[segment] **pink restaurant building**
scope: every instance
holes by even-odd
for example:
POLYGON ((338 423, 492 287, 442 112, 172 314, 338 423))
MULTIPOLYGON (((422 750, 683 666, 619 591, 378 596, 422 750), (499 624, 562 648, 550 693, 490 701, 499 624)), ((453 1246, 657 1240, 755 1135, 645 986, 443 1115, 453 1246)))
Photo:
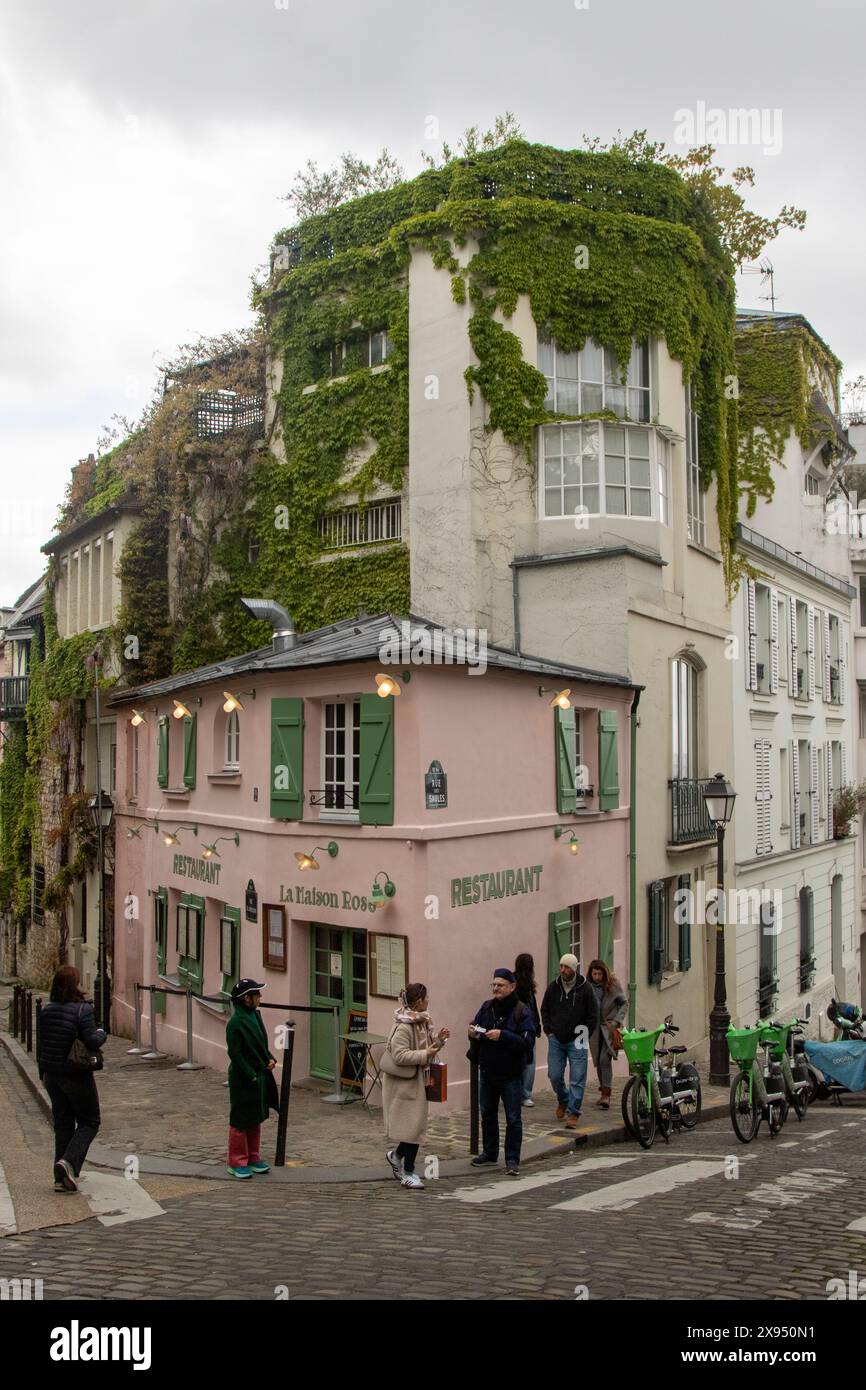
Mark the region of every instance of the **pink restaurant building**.
MULTIPOLYGON (((334 1082, 336 1030, 389 1034, 399 990, 408 979, 427 983, 434 1020, 455 1034, 446 1051, 450 1108, 463 1108, 470 1098, 464 1027, 490 992, 491 971, 526 950, 534 955, 540 992, 564 950, 574 949, 583 969, 596 954, 608 959, 624 985, 629 981, 630 726, 638 692, 627 677, 580 670, 487 647, 421 620, 378 615, 296 636, 284 611, 262 602, 275 630, 272 646, 112 696, 118 720, 113 1008, 114 1029, 133 1035, 135 982, 193 990, 193 1058, 223 1068, 229 990, 239 975, 266 981, 265 1002, 295 1007, 264 1012, 271 1035, 284 1018, 296 1018, 293 1075, 334 1082), (388 672, 400 693, 379 696, 376 676, 388 672), (570 709, 549 703, 566 686, 570 709), (299 1006, 334 1010, 340 1014, 298 1012, 299 1006)), ((186 1050, 186 999, 142 994, 144 1038, 150 1037, 150 999, 155 999, 157 1045, 181 1057, 186 1050)), ((544 1039, 537 1051, 538 1085, 546 1087, 544 1039)))

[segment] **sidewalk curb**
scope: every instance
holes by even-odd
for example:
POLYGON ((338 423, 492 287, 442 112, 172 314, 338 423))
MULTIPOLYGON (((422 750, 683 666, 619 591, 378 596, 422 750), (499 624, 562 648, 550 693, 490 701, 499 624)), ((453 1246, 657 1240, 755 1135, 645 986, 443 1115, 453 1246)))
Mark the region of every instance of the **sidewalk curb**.
MULTIPOLYGON (((351 1165, 289 1167, 271 1170, 266 1179, 267 1183, 301 1184, 332 1184, 394 1181, 384 1162, 382 1167, 359 1167, 351 1165)), ((567 1138, 554 1137, 529 1140, 523 1146, 521 1164, 552 1155, 565 1155, 613 1143, 632 1142, 623 1125, 612 1128, 598 1126, 589 1128, 567 1138)), ((197 1164, 186 1160, 136 1153, 140 1174, 171 1176, 213 1181, 237 1181, 221 1164, 197 1164)), ((0 1042, 50 1122, 51 1104, 39 1078, 35 1063, 18 1042, 7 1034, 0 1032, 0 1042)), ((96 1142, 91 1146, 88 1156, 89 1161, 101 1167, 124 1170, 130 1155, 96 1142)), ((439 1166, 440 1177, 481 1177, 468 1158, 442 1160, 439 1166)), ((726 1116, 729 1111, 728 1100, 709 1102, 701 1111, 701 1122, 726 1116)))

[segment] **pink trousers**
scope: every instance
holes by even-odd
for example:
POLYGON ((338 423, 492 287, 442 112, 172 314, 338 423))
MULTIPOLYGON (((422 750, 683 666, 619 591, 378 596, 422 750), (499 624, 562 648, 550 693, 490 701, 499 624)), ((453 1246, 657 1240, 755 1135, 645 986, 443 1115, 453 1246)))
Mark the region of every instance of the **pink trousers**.
POLYGON ((229 1126, 228 1162, 230 1167, 243 1167, 260 1160, 260 1138, 261 1124, 245 1131, 229 1126))

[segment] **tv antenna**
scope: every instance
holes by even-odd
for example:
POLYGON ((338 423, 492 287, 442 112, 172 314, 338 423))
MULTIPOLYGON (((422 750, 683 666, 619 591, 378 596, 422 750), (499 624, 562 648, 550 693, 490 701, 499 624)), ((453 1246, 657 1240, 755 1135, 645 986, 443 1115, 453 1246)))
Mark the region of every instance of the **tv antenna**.
POLYGON ((742 266, 741 274, 761 274, 761 286, 769 284, 769 294, 758 296, 762 301, 770 303, 771 311, 775 313, 776 299, 774 287, 774 267, 770 261, 765 259, 757 263, 749 264, 742 266))

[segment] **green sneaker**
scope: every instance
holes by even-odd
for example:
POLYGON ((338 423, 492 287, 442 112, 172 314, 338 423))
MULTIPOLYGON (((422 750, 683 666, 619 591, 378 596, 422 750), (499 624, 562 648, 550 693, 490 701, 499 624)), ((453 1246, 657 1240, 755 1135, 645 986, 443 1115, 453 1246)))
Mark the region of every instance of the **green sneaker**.
POLYGON ((249 1162, 249 1170, 254 1174, 262 1174, 270 1171, 270 1165, 259 1158, 259 1160, 249 1162))
POLYGON ((253 1170, 248 1166, 240 1166, 234 1167, 227 1164, 227 1171, 237 1178, 242 1179, 248 1179, 253 1177, 253 1170))

